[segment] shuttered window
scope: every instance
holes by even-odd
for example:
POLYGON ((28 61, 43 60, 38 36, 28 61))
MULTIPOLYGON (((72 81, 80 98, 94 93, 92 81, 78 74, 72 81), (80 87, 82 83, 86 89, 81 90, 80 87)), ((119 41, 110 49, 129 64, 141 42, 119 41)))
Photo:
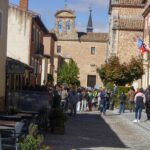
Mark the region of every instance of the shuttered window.
POLYGON ((96 48, 95 47, 91 47, 91 55, 95 55, 96 51, 96 48))
POLYGON ((59 44, 57 47, 57 53, 61 53, 61 46, 59 44))

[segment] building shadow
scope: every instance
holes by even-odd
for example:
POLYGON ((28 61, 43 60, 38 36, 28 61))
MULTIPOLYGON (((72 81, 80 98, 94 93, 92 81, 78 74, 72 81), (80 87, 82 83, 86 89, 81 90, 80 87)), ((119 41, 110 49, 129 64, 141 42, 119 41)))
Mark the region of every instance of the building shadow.
POLYGON ((116 134, 104 120, 99 114, 92 114, 88 113, 90 114, 80 114, 75 117, 71 117, 68 121, 66 125, 66 131, 65 135, 53 135, 49 133, 47 135, 45 140, 45 144, 49 145, 55 148, 53 149, 55 150, 82 150, 80 149, 88 150, 92 150, 92 148, 99 148, 103 147, 112 148, 127 148, 126 146, 119 138, 116 134))

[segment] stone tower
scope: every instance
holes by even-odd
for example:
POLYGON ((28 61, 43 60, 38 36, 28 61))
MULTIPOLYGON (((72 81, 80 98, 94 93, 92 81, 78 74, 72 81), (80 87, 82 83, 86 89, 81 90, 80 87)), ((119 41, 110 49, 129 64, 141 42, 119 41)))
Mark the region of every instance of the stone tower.
POLYGON ((60 39, 76 39, 78 38, 76 29, 75 24, 75 17, 76 19, 75 12, 71 10, 69 10, 66 6, 64 10, 60 10, 56 12, 55 17, 55 27, 54 31, 56 34, 59 40, 60 39))
POLYGON ((136 35, 142 37, 143 31, 143 18, 142 14, 144 10, 144 8, 147 2, 147 0, 110 0, 109 11, 109 42, 107 54, 107 58, 108 58, 113 55, 117 55, 120 58, 121 62, 125 62, 130 60, 131 57, 135 57, 139 55, 139 52, 137 48, 136 42, 133 40, 136 35))

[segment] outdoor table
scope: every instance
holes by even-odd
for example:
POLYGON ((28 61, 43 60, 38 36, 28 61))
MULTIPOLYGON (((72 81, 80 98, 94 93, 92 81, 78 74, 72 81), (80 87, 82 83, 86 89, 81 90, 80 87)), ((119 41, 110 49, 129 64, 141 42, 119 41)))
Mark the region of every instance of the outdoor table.
POLYGON ((35 111, 34 111, 19 111, 18 113, 30 114, 35 115, 39 113, 35 111))
POLYGON ((21 113, 19 113, 15 116, 21 117, 23 119, 29 119, 33 117, 33 114, 21 113))
POLYGON ((0 115, 0 120, 4 120, 13 121, 21 121, 22 117, 21 119, 21 116, 15 115, 0 115))
MULTIPOLYGON (((9 127, 11 126, 0 125, 0 150, 2 150, 2 139, 1 134, 2 130, 14 130, 15 132, 15 126, 9 127)), ((7 124, 9 123, 4 122, 7 124)), ((2 122, 1 123, 2 125, 2 122)), ((12 124, 11 123, 11 125, 12 125, 12 124)))
POLYGON ((0 120, 0 126, 15 127, 16 123, 15 121, 10 121, 4 120, 0 120))
POLYGON ((2 130, 13 130, 14 132, 14 138, 17 139, 21 133, 21 130, 24 124, 23 122, 8 121, 6 120, 0 120, 0 150, 2 150, 2 134, 1 136, 2 130))

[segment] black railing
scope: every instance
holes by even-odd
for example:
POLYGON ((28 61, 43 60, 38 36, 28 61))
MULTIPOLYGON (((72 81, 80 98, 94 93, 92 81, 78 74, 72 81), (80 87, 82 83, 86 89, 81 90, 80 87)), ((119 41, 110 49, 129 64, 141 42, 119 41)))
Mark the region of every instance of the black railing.
POLYGON ((44 46, 41 42, 40 45, 39 43, 36 49, 35 54, 38 56, 43 56, 44 54, 44 46))

